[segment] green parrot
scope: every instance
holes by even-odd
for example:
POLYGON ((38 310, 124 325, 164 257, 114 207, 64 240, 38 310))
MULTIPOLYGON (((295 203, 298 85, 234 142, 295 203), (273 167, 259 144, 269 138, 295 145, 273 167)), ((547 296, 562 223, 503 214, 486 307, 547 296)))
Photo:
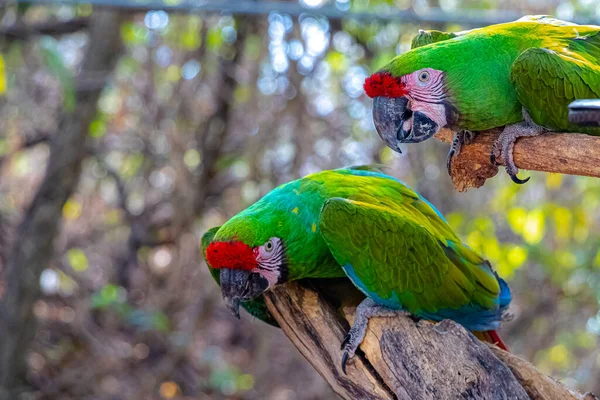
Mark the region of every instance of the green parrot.
POLYGON ((501 155, 507 172, 515 183, 525 183, 529 178, 522 180, 517 177, 518 170, 513 161, 514 142, 520 137, 539 135, 547 130, 562 132, 579 132, 600 136, 600 127, 580 127, 568 121, 568 104, 575 100, 600 98, 600 27, 578 25, 546 16, 527 16, 516 21, 457 33, 448 33, 436 31, 421 31, 413 41, 411 50, 394 58, 380 70, 366 79, 364 86, 366 94, 373 99, 373 119, 378 133, 391 149, 400 152, 399 144, 420 142, 433 136, 444 126, 456 132, 446 163, 449 171, 453 156, 459 153, 462 145, 473 139, 473 132, 498 127, 505 128, 493 146, 490 158, 493 164, 501 155))
POLYGON ((484 331, 478 336, 507 349, 495 331, 505 316, 511 299, 510 290, 504 281, 496 275, 489 263, 462 243, 433 205, 399 180, 367 167, 358 167, 316 173, 277 187, 253 205, 233 217, 219 228, 213 228, 203 238, 205 258, 213 276, 218 280, 227 307, 239 318, 240 304, 260 319, 273 320, 264 306, 262 294, 276 285, 301 278, 334 278, 347 277, 367 297, 358 307, 354 323, 343 343, 342 367, 345 372, 347 360, 353 356, 364 337, 368 319, 373 316, 405 313, 432 320, 452 319, 473 331, 484 331))

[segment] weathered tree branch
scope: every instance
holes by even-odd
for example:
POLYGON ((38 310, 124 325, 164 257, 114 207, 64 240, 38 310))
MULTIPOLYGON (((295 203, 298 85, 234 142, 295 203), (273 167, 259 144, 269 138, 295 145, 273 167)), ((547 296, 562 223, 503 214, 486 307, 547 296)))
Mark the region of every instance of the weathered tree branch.
MULTIPOLYGON (((516 142, 513 153, 516 166, 521 169, 583 176, 600 177, 600 137, 574 133, 549 133, 534 137, 521 138, 516 142)), ((483 132, 478 132, 474 140, 471 144, 463 146, 459 155, 453 158, 451 172, 451 177, 455 188, 461 192, 465 191, 470 188, 477 188, 482 186, 488 178, 495 176, 498 172, 498 168, 490 163, 491 146, 501 132, 501 128, 483 132)), ((436 136, 439 140, 450 143, 454 135, 449 129, 442 129, 436 136)), ((497 161, 503 163, 502 158, 497 161)))
POLYGON ((354 308, 363 296, 346 281, 323 280, 288 284, 266 294, 267 306, 285 333, 299 350, 342 398, 349 399, 365 398, 374 399, 520 399, 561 400, 596 399, 591 393, 583 395, 571 391, 556 381, 544 375, 527 362, 494 346, 481 342, 459 325, 449 320, 436 323, 404 317, 371 319, 365 340, 353 362, 348 366, 347 375, 343 374, 340 363, 342 355, 340 345, 352 319, 354 308))
POLYGON ((36 135, 29 137, 24 137, 16 148, 9 150, 8 154, 0 156, 0 168, 5 160, 13 156, 17 153, 36 146, 43 143, 48 143, 51 139, 51 135, 47 133, 40 133, 36 135))
MULTIPOLYGON (((17 399, 16 390, 22 383, 25 370, 25 359, 28 346, 35 333, 36 326, 32 308, 40 293, 39 280, 42 270, 48 266, 53 254, 53 240, 57 232, 63 206, 77 185, 81 168, 81 163, 86 151, 85 146, 89 125, 96 113, 96 106, 102 87, 96 89, 77 92, 77 112, 65 113, 60 124, 59 135, 51 142, 49 159, 45 177, 40 185, 17 230, 14 246, 10 249, 4 273, 6 288, 0 300, 0 399, 17 399)), ((122 17, 114 11, 97 11, 93 14, 90 30, 90 43, 80 72, 81 76, 94 72, 102 71, 102 77, 105 81, 112 70, 119 53, 120 43, 120 25, 122 17)))
POLYGON ((79 17, 66 21, 50 21, 33 24, 26 24, 19 22, 13 25, 0 29, 0 37, 3 37, 14 40, 27 40, 33 36, 44 35, 56 36, 74 33, 89 27, 90 17, 79 17))

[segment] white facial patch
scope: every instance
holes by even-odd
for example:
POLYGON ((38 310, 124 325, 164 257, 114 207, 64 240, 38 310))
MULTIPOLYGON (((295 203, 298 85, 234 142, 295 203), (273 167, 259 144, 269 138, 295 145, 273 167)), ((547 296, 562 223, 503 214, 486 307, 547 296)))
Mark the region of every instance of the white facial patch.
POLYGON ((440 103, 433 103, 412 101, 411 104, 413 113, 416 112, 420 112, 424 114, 429 118, 438 124, 438 127, 441 128, 447 125, 445 106, 440 103))
POLYGON ((283 267, 284 259, 284 248, 282 240, 276 237, 270 239, 263 245, 255 249, 255 255, 258 265, 253 271, 254 272, 258 273, 266 279, 269 284, 269 288, 277 284, 281 275, 281 268, 283 267))

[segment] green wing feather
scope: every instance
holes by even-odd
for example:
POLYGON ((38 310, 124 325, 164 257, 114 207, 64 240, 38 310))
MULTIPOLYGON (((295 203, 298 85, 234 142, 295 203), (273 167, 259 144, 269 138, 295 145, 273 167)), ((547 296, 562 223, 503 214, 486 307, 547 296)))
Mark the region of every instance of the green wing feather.
POLYGON ((525 108, 536 123, 551 129, 561 131, 580 131, 591 134, 600 135, 600 128, 582 128, 568 122, 568 106, 573 100, 589 98, 600 98, 600 31, 568 40, 567 45, 562 43, 546 48, 534 48, 524 51, 514 62, 511 69, 511 79, 515 86, 518 100, 525 108))
POLYGON ((458 33, 448 32, 444 32, 436 30, 419 30, 418 34, 413 38, 411 45, 411 49, 413 49, 433 43, 454 38, 458 36, 458 33))
POLYGON ((416 315, 436 313, 439 309, 457 309, 463 306, 474 305, 487 309, 496 309, 500 286, 488 263, 459 241, 454 235, 448 237, 449 228, 441 230, 435 227, 447 224, 435 213, 429 215, 427 219, 434 219, 433 223, 425 225, 416 221, 421 219, 402 205, 393 209, 346 199, 336 198, 327 201, 322 210, 320 221, 320 229, 324 238, 336 260, 342 265, 352 282, 371 297, 390 307, 401 307, 416 315))
MULTIPOLYGON (((242 303, 242 307, 250 314, 256 318, 273 326, 280 327, 267 308, 263 297, 262 295, 253 300, 242 303)), ((213 227, 206 232, 202 237, 201 242, 203 251, 203 255, 205 258, 206 264, 212 276, 220 286, 220 271, 211 267, 206 259, 206 249, 213 239, 220 227, 213 227)))

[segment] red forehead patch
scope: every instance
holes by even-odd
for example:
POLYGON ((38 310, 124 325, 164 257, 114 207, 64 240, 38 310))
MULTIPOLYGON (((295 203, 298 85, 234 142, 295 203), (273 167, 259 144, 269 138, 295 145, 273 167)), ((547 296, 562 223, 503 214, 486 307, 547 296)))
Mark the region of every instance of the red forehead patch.
POLYGON ((380 72, 372 75, 366 79, 364 85, 363 85, 365 93, 372 98, 379 96, 381 96, 390 98, 401 97, 409 93, 402 84, 400 78, 393 77, 389 72, 380 72))
POLYGON ((252 249, 247 245, 238 241, 232 242, 214 242, 209 245, 206 251, 206 257, 209 264, 212 268, 218 269, 223 268, 247 270, 252 270, 258 265, 252 249))

